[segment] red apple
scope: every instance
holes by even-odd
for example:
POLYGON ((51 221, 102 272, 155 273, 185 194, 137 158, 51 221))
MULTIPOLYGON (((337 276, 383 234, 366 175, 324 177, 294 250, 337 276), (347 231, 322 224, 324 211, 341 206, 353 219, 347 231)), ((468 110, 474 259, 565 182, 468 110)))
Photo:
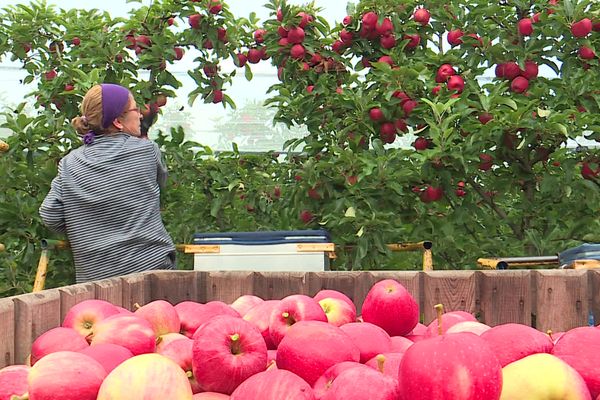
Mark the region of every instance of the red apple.
POLYGON ((394 36, 390 34, 386 35, 385 35, 380 38, 380 45, 385 49, 391 49, 396 46, 396 40, 394 36))
POLYGON ((356 321, 356 312, 354 306, 351 306, 341 299, 333 298, 323 298, 319 303, 326 315, 329 323, 338 327, 356 321))
POLYGON ((518 21, 518 31, 521 36, 530 36, 533 32, 533 23, 531 19, 529 18, 524 18, 518 21))
POLYGON ((354 322, 341 326, 340 329, 349 336, 360 351, 360 362, 364 363, 377 355, 381 353, 386 353, 391 351, 391 340, 387 332, 378 326, 367 322, 354 322))
POLYGON ((221 103, 223 100, 224 95, 222 91, 220 90, 214 90, 213 92, 213 96, 212 103, 215 104, 221 103))
POLYGON ((11 365, 0 369, 0 400, 9 400, 13 399, 13 396, 22 397, 28 390, 28 376, 30 367, 26 365, 11 365))
POLYGON ((378 15, 374 12, 370 11, 362 15, 362 23, 367 26, 374 27, 375 27, 378 21, 378 15))
POLYGON ((469 332, 473 333, 479 336, 483 333, 492 328, 485 324, 475 321, 463 321, 458 323, 457 323, 447 329, 445 333, 451 334, 449 333, 469 332))
POLYGON ((212 14, 218 14, 220 13, 222 9, 222 5, 220 2, 220 0, 211 0, 209 4, 209 12, 212 14))
POLYGON ((331 386, 325 393, 321 400, 356 399, 383 400, 397 400, 399 395, 398 380, 370 368, 366 369, 350 368, 339 374, 336 379, 332 382, 331 386))
POLYGON ((38 360, 47 355, 59 351, 72 351, 76 352, 89 347, 87 340, 78 332, 71 328, 57 327, 45 332, 37 338, 35 340, 32 344, 30 362, 33 366, 38 360))
POLYGON ((375 31, 377 35, 382 36, 388 35, 392 33, 394 29, 393 22, 387 17, 382 20, 381 24, 377 23, 375 27, 375 31))
POLYGON ((44 76, 45 80, 50 81, 56 78, 57 74, 58 73, 54 70, 51 70, 46 72, 45 71, 44 76))
POLYGON ((226 400, 230 399, 230 396, 224 394, 213 392, 201 392, 203 393, 198 393, 193 395, 193 400, 226 400))
POLYGON ((365 365, 370 367, 374 369, 387 376, 392 377, 397 380, 401 361, 404 355, 405 351, 401 352, 395 352, 385 353, 379 354, 374 357, 366 362, 365 365))
POLYGON ((417 342, 407 349, 401 362, 398 376, 401 398, 415 400, 452 399, 471 400, 499 400, 502 388, 502 370, 498 361, 483 339, 471 333, 458 333, 439 336, 417 342))
POLYGON ((396 353, 404 353, 408 347, 410 347, 414 342, 408 338, 403 336, 391 336, 390 338, 391 342, 391 346, 390 351, 396 353))
POLYGON ((384 115, 381 109, 377 107, 370 109, 369 114, 370 119, 374 121, 381 121, 384 117, 384 115))
POLYGON ((415 22, 416 22, 424 26, 428 24, 430 19, 430 13, 427 9, 423 8, 418 8, 414 13, 413 17, 414 17, 415 22))
POLYGON ((168 358, 158 354, 144 354, 128 359, 113 370, 102 383, 96 400, 111 400, 124 398, 125 393, 128 400, 164 400, 168 399, 179 400, 192 400, 192 392, 186 374, 178 365, 168 358))
POLYGON ((120 364, 129 358, 133 357, 133 353, 123 346, 109 343, 104 343, 86 347, 82 350, 78 351, 92 358, 102 365, 106 372, 109 373, 120 364))
POLYGON ((234 301, 230 305, 230 307, 237 311, 242 317, 252 308, 257 305, 263 303, 264 301, 263 299, 257 296, 251 295, 243 295, 239 297, 234 301))
POLYGON ((581 59, 590 60, 590 59, 594 59, 596 56, 593 50, 593 49, 590 48, 586 46, 581 46, 578 51, 578 54, 581 59))
POLYGON ((311 211, 305 209, 301 211, 299 215, 299 219, 305 224, 307 224, 311 222, 315 217, 311 211))
POLYGON ((317 379, 313 385, 313 390, 315 394, 316 399, 320 399, 324 396, 331 386, 337 377, 343 372, 349 369, 354 368, 365 370, 368 368, 370 368, 365 365, 357 362, 351 361, 344 361, 334 365, 329 368, 317 379))
POLYGON ((538 76, 538 72, 539 70, 538 65, 534 62, 529 60, 525 62, 525 69, 520 71, 521 76, 522 76, 528 80, 534 79, 538 76))
POLYGON ((175 340, 161 347, 157 353, 162 355, 172 360, 183 369, 188 377, 191 388, 193 393, 198 393, 203 391, 193 373, 193 345, 194 341, 184 336, 183 339, 175 340))
POLYGON ((390 56, 382 56, 376 61, 379 62, 386 63, 391 66, 393 66, 394 65, 393 60, 390 56))
POLYGON ((392 143, 396 140, 396 129, 393 123, 391 122, 385 122, 381 125, 380 130, 380 136, 383 142, 387 144, 391 144, 392 143))
MULTIPOLYGON (((447 330, 454 325, 466 321, 477 321, 475 317, 471 314, 466 312, 460 311, 453 311, 442 314, 442 334, 446 333, 447 330)), ((423 335, 428 338, 438 336, 439 334, 438 320, 434 318, 434 320, 430 322, 425 331, 423 335)))
POLYGON ((345 301, 348 305, 352 307, 356 310, 355 306, 352 300, 348 296, 343 293, 336 290, 322 289, 312 297, 317 301, 327 298, 334 298, 339 299, 345 301))
POLYGON ((292 295, 286 297, 276 304, 271 313, 269 324, 269 332, 274 345, 278 346, 281 341, 293 325, 299 321, 318 321, 327 322, 327 316, 317 301, 310 297, 305 295, 292 295))
POLYGON ((287 38, 290 44, 291 43, 296 44, 300 44, 304 41, 305 37, 305 33, 303 28, 298 27, 291 27, 288 32, 287 34, 287 38))
POLYGON ((592 327, 582 327, 573 329, 564 334, 556 344, 552 350, 552 354, 569 364, 572 367, 582 376, 593 398, 600 396, 600 329, 592 327))
POLYGON ((200 27, 200 23, 202 19, 202 15, 200 14, 193 14, 188 17, 189 24, 192 29, 199 29, 200 27))
POLYGON ((94 328, 94 334, 92 340, 91 345, 95 345, 103 343, 110 343, 119 345, 125 347, 135 355, 154 352, 156 347, 156 338, 154 330, 151 324, 144 319, 134 315, 119 314, 101 321, 96 324, 94 328))
POLYGON ((163 347, 174 341, 179 340, 184 338, 188 338, 188 337, 180 333, 168 333, 166 334, 161 336, 157 339, 156 352, 159 353, 163 347))
POLYGON ((491 169, 493 165, 494 160, 492 156, 488 154, 483 153, 479 155, 480 162, 478 168, 483 171, 487 171, 491 169))
POLYGON ((497 358, 501 365, 503 367, 513 362, 535 353, 551 353, 553 346, 551 339, 546 334, 526 325, 511 323, 494 326, 480 335, 480 336, 488 345, 497 358), (507 338, 518 338, 518 340, 512 340, 509 347, 507 344, 507 338))
POLYGON ((451 64, 444 64, 439 67, 437 72, 436 75, 436 82, 439 83, 443 83, 447 81, 452 76, 456 75, 456 72, 451 64))
POLYGON ((291 327, 286 335, 278 346, 276 362, 279 369, 284 369, 294 373, 302 378, 311 385, 330 367, 340 362, 347 361, 358 361, 360 357, 360 351, 350 337, 339 328, 325 322, 304 320, 298 322, 291 327))
POLYGON ((571 33, 572 33, 574 37, 581 38, 586 37, 592 30, 593 25, 590 19, 589 18, 585 18, 581 20, 572 24, 571 27, 571 33))
POLYGON ((152 43, 150 37, 149 37, 145 35, 138 35, 140 36, 136 36, 135 39, 136 45, 137 45, 142 48, 147 48, 151 47, 152 43))
POLYGON ((479 119, 480 123, 484 125, 493 120, 493 115, 487 112, 484 112, 478 116, 478 121, 479 119))
POLYGON ((230 400, 316 400, 312 388, 300 377, 286 370, 275 369, 259 373, 254 375, 242 383, 230 396, 230 400))
POLYGON ((521 71, 517 63, 513 62, 508 62, 504 64, 503 72, 504 71, 503 77, 509 80, 512 80, 517 77, 521 74, 521 71))
POLYGON ((64 318, 62 325, 63 327, 72 328, 79 332, 83 336, 87 338, 93 333, 95 324, 113 315, 119 314, 119 310, 115 306, 108 302, 103 300, 84 300, 71 307, 64 318))
POLYGON ((303 46, 299 44, 295 44, 290 50, 290 56, 295 59, 303 59, 305 55, 305 50, 303 46))
POLYGON ((511 90, 516 93, 522 93, 526 91, 529 87, 529 81, 525 78, 521 76, 517 76, 519 77, 514 78, 511 83, 511 90))
POLYGON ((455 29, 457 30, 452 30, 448 32, 447 39, 448 43, 452 46, 456 46, 462 44, 463 42, 461 38, 464 34, 461 29, 455 29))
POLYGON ((203 325, 195 332, 193 340, 193 372, 201 388, 205 391, 215 391, 221 393, 230 394, 244 381, 253 375, 265 370, 267 363, 267 347, 259 330, 253 324, 240 318, 225 315, 212 319, 203 325))
POLYGON ((178 313, 170 303, 164 300, 156 300, 141 307, 134 312, 135 315, 144 319, 150 323, 154 330, 157 337, 169 333, 176 333, 180 331, 181 325, 178 313))
POLYGON ((376 283, 372 286, 365 299, 362 308, 362 316, 365 322, 370 322, 382 328, 391 336, 408 334, 416 326, 419 316, 419 307, 416 301, 403 285, 394 280, 388 279, 376 283))
POLYGON ((181 60, 183 57, 185 52, 183 48, 177 47, 176 47, 173 49, 175 53, 175 60, 181 60))
POLYGON ((461 93, 463 90, 465 85, 464 81, 462 77, 458 75, 452 75, 454 76, 450 76, 447 82, 447 86, 448 90, 456 91, 457 93, 461 93))
POLYGON ((408 39, 409 41, 406 46, 407 49, 413 49, 417 47, 420 43, 421 39, 419 35, 417 34, 405 34, 403 38, 404 40, 408 39))
POLYGON ((90 357, 80 353, 68 351, 59 351, 48 355, 37 362, 30 370, 28 381, 28 398, 32 400, 96 400, 102 383, 107 374, 102 365, 90 357))

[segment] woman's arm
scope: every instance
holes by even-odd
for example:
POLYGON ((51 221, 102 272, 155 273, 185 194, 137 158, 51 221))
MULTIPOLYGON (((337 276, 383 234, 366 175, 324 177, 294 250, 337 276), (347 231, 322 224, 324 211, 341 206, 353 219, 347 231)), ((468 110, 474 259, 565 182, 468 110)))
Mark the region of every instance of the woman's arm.
POLYGON ((162 155, 156 143, 154 143, 154 147, 157 164, 157 181, 161 189, 165 189, 168 173, 167 168, 164 163, 162 159, 162 155))
POLYGON ((62 189, 61 176, 63 160, 62 159, 59 163, 57 176, 52 181, 50 190, 43 202, 39 210, 40 215, 45 225, 52 230, 61 233, 65 233, 66 227, 64 216, 64 211, 62 197, 62 189))

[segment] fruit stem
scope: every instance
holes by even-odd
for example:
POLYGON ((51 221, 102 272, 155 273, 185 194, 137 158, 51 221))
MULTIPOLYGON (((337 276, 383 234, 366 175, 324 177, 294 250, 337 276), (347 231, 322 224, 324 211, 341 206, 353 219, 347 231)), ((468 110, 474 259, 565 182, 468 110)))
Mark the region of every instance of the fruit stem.
POLYGON ((231 345, 231 350, 232 354, 236 355, 240 353, 241 351, 241 347, 240 340, 239 342, 240 337, 238 333, 236 333, 230 336, 232 342, 231 345))
POLYGON ((438 304, 434 306, 434 308, 437 313, 438 335, 442 335, 443 333, 442 320, 442 316, 444 312, 443 304, 438 304))
POLYGON ((379 354, 376 357, 378 371, 379 370, 383 375, 384 371, 384 364, 386 359, 384 355, 383 354, 379 354))
POLYGON ((135 304, 133 305, 136 310, 141 308, 142 307, 138 304, 140 303, 135 302, 137 303, 133 303, 135 304))
POLYGON ((282 317, 286 319, 289 318, 289 313, 287 312, 283 312, 282 315, 282 317))
POLYGON ((547 329, 547 334, 550 338, 552 341, 553 343, 554 341, 553 335, 552 337, 553 332, 550 328, 548 331, 547 329))

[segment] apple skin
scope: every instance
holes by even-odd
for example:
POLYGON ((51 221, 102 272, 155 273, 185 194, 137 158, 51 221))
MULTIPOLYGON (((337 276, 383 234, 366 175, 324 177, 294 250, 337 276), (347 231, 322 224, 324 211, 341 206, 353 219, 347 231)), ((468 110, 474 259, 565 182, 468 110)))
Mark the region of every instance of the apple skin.
POLYGON ((336 298, 324 298, 318 301, 326 315, 329 323, 337 327, 356 321, 356 313, 354 308, 347 304, 344 300, 336 298))
POLYGON ((192 400, 192 392, 185 372, 173 361, 159 354, 142 354, 125 361, 111 372, 105 379, 100 388, 97 400, 109 400, 122 399, 125 393, 127 400, 192 400))
POLYGON ((485 324, 475 321, 462 321, 452 326, 446 330, 447 334, 453 333, 464 332, 470 332, 479 335, 479 336, 484 332, 492 328, 485 324))
POLYGON ((154 352, 156 347, 156 339, 154 330, 149 322, 144 319, 134 315, 118 314, 97 323, 94 329, 94 335, 91 344, 93 346, 102 343, 111 343, 123 346, 129 350, 135 355, 137 355, 154 352))
POLYGON ((21 396, 28 391, 28 376, 30 367, 26 365, 11 365, 0 369, 0 400, 11 400, 12 396, 21 396))
POLYGON ((30 361, 31 365, 33 365, 41 358, 48 354, 59 351, 72 351, 76 352, 89 347, 89 344, 85 338, 78 332, 76 330, 71 328, 57 327, 45 332, 36 339, 32 345, 30 361))
POLYGON ((201 392, 203 393, 198 393, 193 395, 193 400, 226 400, 230 399, 230 396, 224 394, 213 392, 201 392))
POLYGON ((120 364, 129 358, 133 357, 133 353, 126 348, 122 346, 110 343, 104 343, 91 346, 79 351, 81 353, 93 358, 103 366, 107 373, 109 373, 120 364))
POLYGON ((244 381, 254 374, 265 370, 267 363, 267 348, 261 333, 253 324, 238 317, 228 316, 219 316, 202 325, 194 334, 192 352, 192 359, 193 373, 202 389, 206 391, 213 391, 226 394, 230 394, 244 381))
POLYGON ((312 386, 314 391, 316 399, 321 399, 329 389, 336 378, 343 372, 349 369, 354 368, 370 368, 363 364, 357 362, 349 361, 345 361, 336 364, 327 369, 314 383, 312 386))
POLYGON ((392 336, 391 338, 390 336, 391 343, 390 352, 404 353, 408 347, 409 348, 414 343, 413 341, 406 337, 400 336, 392 336))
POLYGON ((400 364, 405 352, 391 352, 389 353, 385 353, 379 354, 366 362, 365 365, 370 367, 380 372, 387 376, 393 377, 394 379, 398 378, 400 364), (380 370, 379 360, 377 358, 381 357, 383 371, 380 370))
POLYGON ((111 316, 119 313, 119 310, 112 304, 103 300, 85 300, 78 303, 69 309, 63 321, 62 326, 68 328, 72 328, 79 332, 83 336, 87 338, 91 335, 95 324, 111 316))
POLYGON ((252 308, 244 315, 243 319, 255 325, 261 333, 268 349, 272 350, 276 349, 276 345, 273 342, 270 335, 269 330, 270 315, 275 307, 279 302, 279 300, 267 300, 252 308))
POLYGON ((394 280, 388 279, 375 283, 369 291, 364 301, 362 308, 362 317, 364 321, 372 323, 382 328, 391 336, 401 336, 410 333, 417 324, 419 316, 419 306, 411 294, 398 282, 394 280))
POLYGON ((134 312, 134 314, 148 321, 152 326, 155 332, 156 337, 170 333, 176 333, 180 331, 181 324, 178 313, 170 303, 164 300, 155 300, 141 307, 134 312))
POLYGON ((107 374, 104 368, 96 361, 90 357, 80 353, 68 351, 59 351, 48 355, 41 359, 31 368, 28 378, 28 386, 29 400, 96 400, 101 385, 107 374))
POLYGON ((274 307, 270 316, 269 327, 269 333, 274 344, 278 346, 291 327, 299 321, 318 321, 327 322, 327 316, 317 301, 309 296, 301 295, 292 295, 284 298, 274 307))
POLYGON ((239 297, 234 301, 230 305, 230 307, 237 311, 242 317, 252 308, 261 303, 265 301, 261 298, 253 295, 243 295, 239 297))
POLYGON ((192 358, 193 340, 184 336, 182 339, 172 341, 161 348, 157 353, 162 355, 170 359, 180 366, 189 378, 191 388, 194 394, 203 391, 195 378, 193 374, 193 363, 192 358))
POLYGON ((390 377, 370 368, 366 369, 350 368, 339 375, 332 383, 321 400, 358 399, 381 400, 397 400, 399 392, 398 383, 397 379, 390 377))
POLYGON ((527 400, 545 400, 550 399, 573 400, 592 400, 591 395, 583 379, 576 370, 560 359, 552 355, 544 353, 540 353, 528 356, 509 364, 503 368, 503 386, 500 400, 523 400, 525 392, 527 400))
POLYGON ((353 302, 348 296, 341 292, 335 290, 327 289, 323 289, 316 293, 313 297, 317 302, 325 298, 335 298, 340 299, 344 301, 349 305, 354 308, 356 313, 356 308, 353 302))
POLYGON ((445 400, 450 399, 473 400, 499 400, 502 387, 502 373, 500 364, 484 340, 472 333, 457 333, 438 336, 417 342, 407 349, 401 362, 398 377, 401 395, 400 399, 421 400, 445 400))
POLYGON ((300 321, 292 326, 278 347, 276 361, 278 368, 291 371, 302 378, 311 385, 330 367, 340 362, 347 361, 359 362, 360 358, 360 351, 350 337, 339 328, 322 321, 300 321))
MULTIPOLYGON (((455 311, 442 314, 442 334, 446 333, 448 329, 458 323, 470 320, 471 321, 476 321, 475 317, 470 314, 463 312, 458 312, 455 311)), ((438 328, 438 319, 434 319, 427 325, 427 329, 424 335, 427 339, 428 338, 434 337, 439 335, 438 328)))
POLYGON ((552 354, 563 360, 576 370, 583 378, 587 385, 594 399, 600 395, 600 329, 592 327, 582 327, 568 330, 557 342, 552 351, 552 354))
POLYGON ((499 361, 502 367, 510 363, 535 353, 552 353, 553 344, 549 336, 531 327, 520 324, 509 323, 495 326, 479 336, 488 343, 488 345, 499 361), (510 342, 510 346, 506 345, 510 342))
POLYGON ((359 349, 360 353, 360 363, 364 363, 377 355, 377 354, 390 352, 392 344, 390 336, 381 328, 376 325, 366 322, 355 322, 353 323, 349 323, 340 327, 341 330, 348 335, 359 349))
POLYGON ((184 301, 174 306, 179 316, 181 323, 181 333, 190 338, 192 338, 197 329, 204 323, 208 321, 212 318, 219 315, 228 315, 236 317, 240 317, 239 313, 225 303, 218 301, 209 302, 205 304, 189 301, 184 301))
POLYGON ((186 336, 179 333, 169 333, 159 337, 157 340, 156 349, 156 353, 160 353, 162 348, 166 346, 171 342, 185 338, 186 338, 190 339, 186 336))
POLYGON ((315 396, 311 387, 301 378, 289 371, 278 369, 257 373, 242 383, 230 396, 230 400, 316 400, 315 396))

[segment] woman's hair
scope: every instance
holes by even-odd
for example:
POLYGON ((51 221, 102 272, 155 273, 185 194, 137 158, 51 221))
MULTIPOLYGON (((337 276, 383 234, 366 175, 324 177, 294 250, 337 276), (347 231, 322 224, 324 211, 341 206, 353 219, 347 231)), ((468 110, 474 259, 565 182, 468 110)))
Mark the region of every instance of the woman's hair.
POLYGON ((71 120, 71 123, 79 135, 84 135, 91 130, 97 134, 101 134, 113 131, 113 126, 105 129, 102 125, 103 117, 103 110, 102 85, 95 85, 85 94, 81 106, 81 116, 76 117, 71 120))

